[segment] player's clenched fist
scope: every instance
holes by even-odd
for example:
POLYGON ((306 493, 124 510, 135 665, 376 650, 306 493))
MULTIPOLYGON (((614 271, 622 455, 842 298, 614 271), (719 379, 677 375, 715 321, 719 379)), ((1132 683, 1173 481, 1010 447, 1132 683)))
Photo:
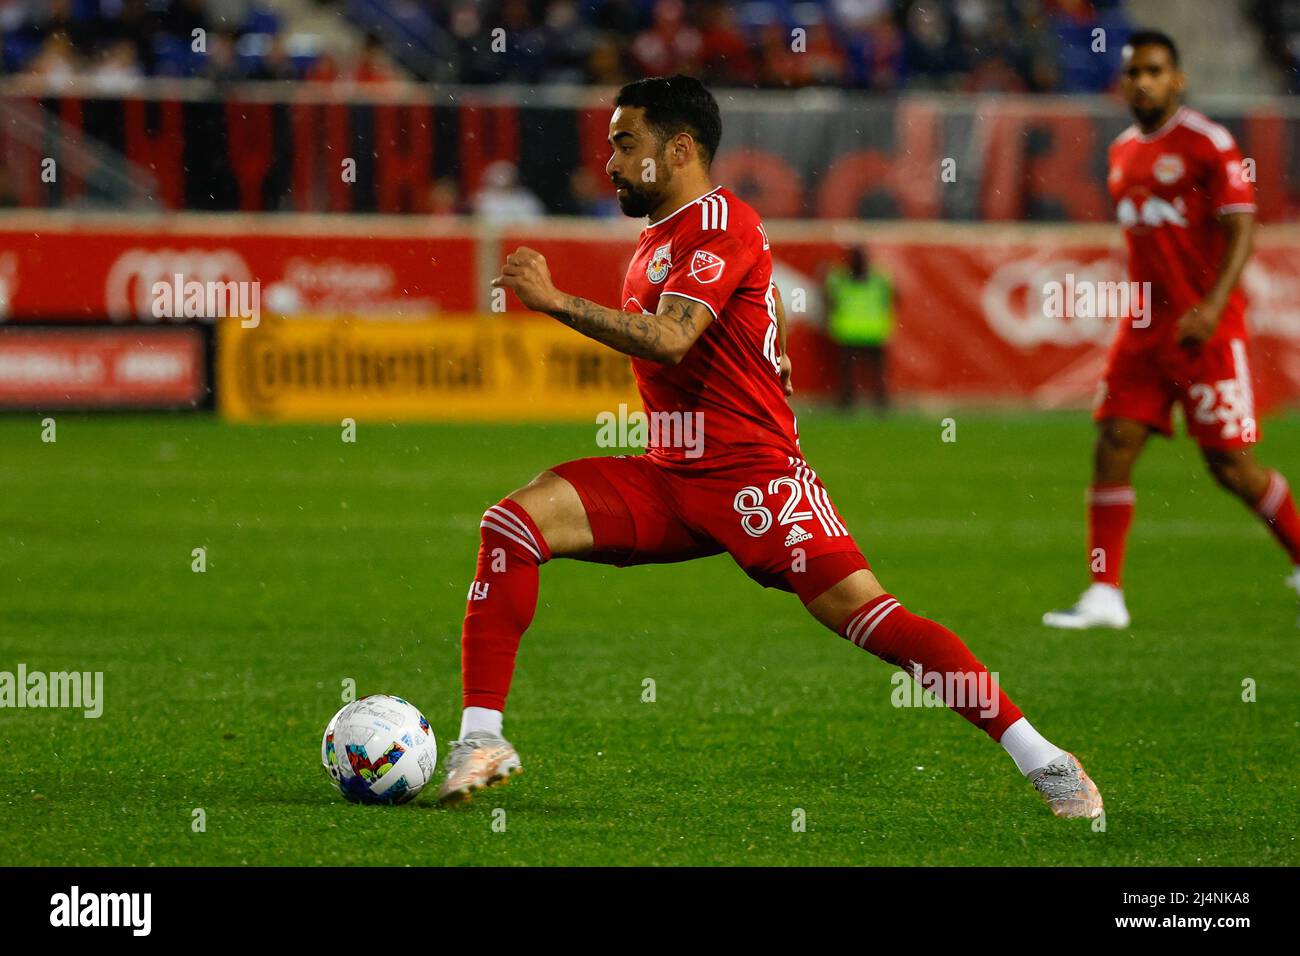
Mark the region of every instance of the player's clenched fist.
POLYGON ((559 295, 552 282, 545 258, 535 250, 521 246, 507 257, 500 274, 490 282, 492 286, 512 289, 527 308, 540 312, 547 312, 555 307, 559 295))
POLYGON ((1177 322, 1176 332, 1179 345, 1194 346, 1203 344, 1213 336, 1218 324, 1221 308, 1214 303, 1207 300, 1189 309, 1177 322))

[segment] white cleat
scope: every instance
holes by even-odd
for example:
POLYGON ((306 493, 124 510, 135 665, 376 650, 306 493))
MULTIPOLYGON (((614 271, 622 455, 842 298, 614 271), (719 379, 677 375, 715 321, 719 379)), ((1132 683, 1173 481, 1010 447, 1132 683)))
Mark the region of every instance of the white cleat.
POLYGON ((1124 629, 1130 626, 1130 617, 1125 605, 1122 589, 1102 583, 1093 583, 1083 594, 1073 607, 1049 612, 1043 615, 1043 624, 1050 627, 1079 630, 1100 627, 1124 629))

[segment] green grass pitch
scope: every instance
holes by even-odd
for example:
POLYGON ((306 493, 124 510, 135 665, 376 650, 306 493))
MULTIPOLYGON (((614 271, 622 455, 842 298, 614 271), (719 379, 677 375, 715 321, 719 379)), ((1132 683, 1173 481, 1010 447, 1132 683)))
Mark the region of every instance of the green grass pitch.
MULTIPOLYGON (((1126 574, 1133 630, 1075 635, 1043 629, 1041 612, 1072 601, 1083 586, 1083 502, 1092 433, 1086 414, 956 414, 957 441, 941 442, 941 414, 844 419, 805 412, 803 446, 885 586, 912 608, 958 631, 1045 735, 1078 754, 1107 798, 1106 830, 1054 819, 1002 750, 946 709, 899 709, 890 704, 892 668, 818 627, 790 595, 758 589, 724 556, 684 565, 619 569, 558 560, 542 570, 542 604, 523 645, 506 721, 526 774, 459 810, 439 810, 430 792, 405 808, 354 807, 332 792, 318 761, 320 735, 347 678, 363 693, 398 693, 424 709, 443 745, 457 733, 460 623, 483 509, 555 462, 594 453, 595 426, 361 426, 352 445, 333 427, 243 427, 194 416, 58 416, 57 443, 41 443, 40 416, 0 417, 0 669, 104 671, 105 708, 97 721, 66 710, 0 710, 0 843, 10 864, 370 864, 1293 865, 1300 863, 1297 741, 1300 737, 1300 639, 1283 556, 1258 521, 1210 482, 1187 439, 1153 443, 1137 474, 1138 508, 1126 574), (207 573, 191 572, 193 548, 207 548, 207 573), (1256 682, 1257 702, 1242 702, 1244 679, 1256 682), (656 701, 642 702, 644 679, 656 681, 656 701)), ((1300 416, 1267 421, 1260 456, 1300 481, 1300 416)))

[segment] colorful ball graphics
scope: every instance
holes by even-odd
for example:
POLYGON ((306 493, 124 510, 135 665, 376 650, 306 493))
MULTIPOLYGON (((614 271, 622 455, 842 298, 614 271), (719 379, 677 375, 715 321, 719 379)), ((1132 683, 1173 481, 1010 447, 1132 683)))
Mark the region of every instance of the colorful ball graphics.
POLYGON ((386 695, 372 695, 347 704, 336 713, 327 726, 322 739, 321 762, 333 783, 347 800, 361 803, 394 804, 409 802, 433 779, 436 771, 437 752, 436 741, 428 722, 418 709, 402 698, 386 695))

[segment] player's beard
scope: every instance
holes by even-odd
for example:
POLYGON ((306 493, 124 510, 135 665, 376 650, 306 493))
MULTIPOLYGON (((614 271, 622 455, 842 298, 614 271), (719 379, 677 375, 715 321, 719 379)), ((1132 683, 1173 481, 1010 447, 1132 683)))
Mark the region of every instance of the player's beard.
POLYGON ((1131 112, 1140 125, 1146 128, 1152 128, 1164 117, 1171 104, 1167 100, 1164 104, 1144 106, 1130 105, 1131 112))
MULTIPOLYGON (((657 182, 637 184, 626 180, 614 180, 615 187, 624 187, 627 192, 617 194, 617 200, 624 215, 633 218, 647 217, 659 204, 662 193, 668 182, 657 182)), ((656 168, 664 171, 668 176, 666 163, 658 162, 656 168)))

